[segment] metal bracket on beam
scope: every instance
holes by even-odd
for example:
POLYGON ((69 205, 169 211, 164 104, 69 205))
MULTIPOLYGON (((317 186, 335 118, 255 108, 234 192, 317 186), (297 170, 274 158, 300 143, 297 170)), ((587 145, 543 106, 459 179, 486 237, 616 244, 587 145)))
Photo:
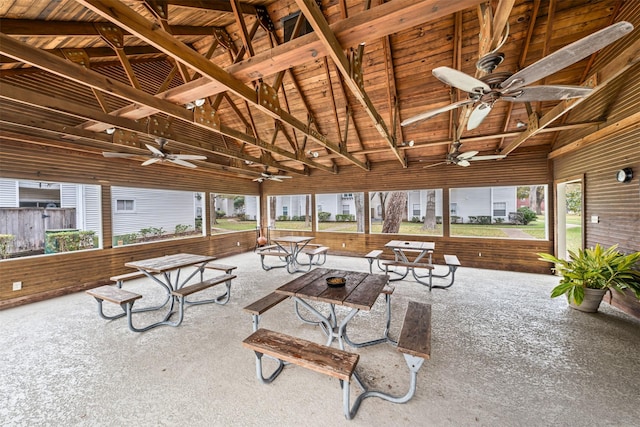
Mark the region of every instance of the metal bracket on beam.
POLYGON ((281 113, 279 102, 278 95, 276 90, 270 86, 262 82, 259 87, 258 92, 258 101, 260 105, 277 114, 281 113))
POLYGON ((149 119, 148 126, 148 134, 154 138, 158 138, 173 139, 174 137, 171 121, 159 116, 154 116, 149 119))
POLYGON ((124 38, 122 30, 118 27, 110 23, 95 23, 94 26, 103 39, 115 49, 124 49, 124 38))
POLYGON ((84 49, 66 48, 61 50, 65 58, 69 60, 74 63, 78 64, 86 68, 90 68, 90 61, 88 55, 84 49))
POLYGON ((221 125, 219 116, 216 111, 210 104, 206 103, 199 107, 195 107, 194 112, 194 122, 204 125, 213 129, 220 130, 221 125))
POLYGON ((535 132, 538 130, 539 126, 539 120, 538 116, 536 112, 534 112, 529 115, 528 120, 528 124, 527 131, 531 133, 535 132))
POLYGON ((130 131, 121 129, 116 129, 113 135, 113 143, 116 144, 130 147, 141 148, 141 145, 138 138, 138 133, 130 131))
POLYGON ((221 45, 226 49, 232 51, 235 56, 238 52, 237 47, 236 47, 227 31, 223 28, 217 27, 213 29, 213 35, 220 45, 221 45))
POLYGON ((350 57, 350 73, 353 80, 358 86, 363 93, 364 91, 364 85, 362 69, 363 45, 360 45, 357 51, 352 50, 350 57))
POLYGON ((144 0, 143 2, 149 11, 159 19, 162 20, 168 20, 168 2, 162 2, 162 3, 152 0, 144 0))
POLYGON ((275 33, 275 28, 274 24, 269 15, 265 7, 263 6, 256 6, 256 13, 258 21, 260 25, 266 32, 271 33, 275 33))

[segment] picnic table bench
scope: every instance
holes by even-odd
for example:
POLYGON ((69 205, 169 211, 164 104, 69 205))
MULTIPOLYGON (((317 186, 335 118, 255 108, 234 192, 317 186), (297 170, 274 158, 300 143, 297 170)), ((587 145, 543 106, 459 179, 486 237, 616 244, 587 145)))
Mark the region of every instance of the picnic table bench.
POLYGON ((425 359, 430 359, 431 341, 431 305, 410 301, 407 308, 397 346, 398 351, 402 352, 410 372, 410 383, 408 392, 402 396, 394 396, 381 391, 367 389, 358 378, 355 371, 360 356, 357 354, 266 329, 258 329, 243 341, 243 346, 254 351, 256 359, 256 375, 261 382, 267 384, 272 382, 283 370, 287 364, 293 364, 339 379, 343 394, 343 411, 346 419, 352 419, 356 414, 363 400, 369 397, 377 397, 395 403, 406 403, 415 395, 418 372, 425 359), (270 375, 265 377, 261 361, 264 354, 278 360, 278 365, 270 375), (353 377, 364 390, 351 405, 350 400, 350 384, 353 377))
POLYGON ((274 307, 284 300, 290 297, 286 295, 273 292, 250 304, 243 309, 252 315, 253 331, 258 330, 259 326, 259 321, 262 314, 270 309, 274 307))
POLYGON ((385 270, 380 265, 380 258, 383 252, 383 250, 374 250, 370 251, 365 257, 369 263, 370 271, 371 274, 372 272, 373 261, 377 261, 378 268, 381 270, 385 270))

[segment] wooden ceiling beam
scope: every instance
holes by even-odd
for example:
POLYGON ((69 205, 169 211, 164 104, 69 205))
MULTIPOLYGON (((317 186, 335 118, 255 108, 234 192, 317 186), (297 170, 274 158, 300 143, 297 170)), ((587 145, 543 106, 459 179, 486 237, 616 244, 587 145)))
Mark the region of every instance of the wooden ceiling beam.
POLYGON ((38 49, 0 33, 0 49, 4 54, 83 85, 109 93, 133 103, 136 107, 128 107, 124 109, 118 110, 118 115, 133 119, 139 119, 160 112, 202 128, 234 138, 273 152, 280 155, 332 173, 337 172, 321 164, 316 164, 304 159, 298 159, 295 153, 289 152, 223 125, 216 129, 209 124, 195 120, 193 112, 165 100, 116 81, 98 73, 84 68, 44 52, 38 49))
MULTIPOLYGON (((303 123, 275 105, 265 102, 259 102, 258 93, 215 64, 209 61, 161 29, 153 25, 127 6, 116 0, 77 0, 77 2, 106 19, 134 34, 141 39, 153 45, 174 59, 183 63, 201 74, 207 78, 218 82, 227 90, 247 101, 253 106, 268 115, 282 121, 304 133, 307 132, 303 123)), ((318 133, 312 131, 308 135, 317 142, 342 156, 342 157, 363 169, 368 171, 370 167, 318 133)), ((307 160, 311 166, 321 168, 321 166, 307 160)))
POLYGON ((360 103, 380 134, 387 142, 403 167, 407 166, 406 158, 399 152, 394 138, 384 120, 379 114, 372 102, 364 90, 364 84, 360 70, 362 62, 363 44, 360 44, 356 55, 351 63, 344 53, 344 49, 339 42, 318 6, 313 0, 296 0, 296 2, 312 27, 327 49, 328 55, 333 61, 340 72, 346 85, 360 103))
MULTIPOLYGON (((2 18, 2 32, 9 35, 29 37, 64 37, 101 36, 94 25, 105 24, 112 25, 109 21, 88 22, 66 21, 52 21, 17 19, 8 19, 2 18)), ((211 36, 215 30, 221 28, 216 26, 199 26, 171 25, 169 27, 173 36, 211 36)), ((125 35, 131 35, 127 32, 124 32, 125 35)))
MULTIPOLYGON (((137 121, 115 116, 66 100, 46 95, 8 84, 2 84, 0 88, 0 99, 10 100, 39 109, 43 109, 71 116, 85 120, 96 121, 107 123, 114 127, 144 135, 150 137, 147 121, 137 121)), ((227 149, 219 149, 211 144, 206 144, 204 149, 201 141, 181 136, 172 136, 170 141, 174 141, 183 149, 189 149, 195 154, 211 155, 212 153, 221 156, 251 162, 259 162, 260 159, 241 152, 227 149)), ((81 128, 65 126, 61 128, 39 126, 44 130, 51 132, 62 132, 67 135, 87 138, 93 133, 93 139, 111 142, 113 137, 104 133, 89 131, 81 128), (70 130, 66 133, 67 129, 79 129, 78 133, 70 130)), ((297 170, 287 168, 286 171, 294 173, 301 173, 297 170)), ((239 167, 253 172, 253 168, 239 167)), ((275 163, 268 166, 279 167, 275 163)))
MULTIPOLYGON (((169 5, 191 8, 202 9, 220 12, 233 13, 233 10, 229 0, 158 0, 154 0, 158 3, 165 3, 169 5)), ((250 4, 238 2, 239 10, 242 14, 256 15, 256 7, 250 4)))
POLYGON ((623 130, 636 129, 640 129, 640 111, 637 111, 632 114, 622 119, 611 122, 608 121, 601 125, 593 126, 593 131, 581 138, 552 151, 547 155, 550 160, 570 153, 603 140, 623 130))
MULTIPOLYGON (((384 36, 414 27, 428 21, 432 21, 479 4, 483 0, 461 0, 454 2, 447 0, 394 0, 352 16, 329 26, 343 46, 356 46, 362 42, 375 41, 384 36)), ((246 83, 310 62, 328 55, 323 44, 314 33, 304 35, 277 46, 265 52, 258 53, 250 60, 246 60, 230 66, 225 70, 232 76, 246 83)), ((228 89, 221 83, 204 77, 163 93, 163 98, 179 104, 183 104, 204 95, 209 96, 223 92, 228 89)))

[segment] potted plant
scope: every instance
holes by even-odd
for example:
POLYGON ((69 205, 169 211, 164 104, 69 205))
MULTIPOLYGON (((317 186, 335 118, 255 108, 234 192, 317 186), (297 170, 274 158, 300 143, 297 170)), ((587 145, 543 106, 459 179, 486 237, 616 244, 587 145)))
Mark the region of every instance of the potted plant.
POLYGON ((590 312, 596 312, 604 295, 608 291, 614 290, 622 293, 627 289, 631 290, 639 300, 640 298, 640 272, 635 266, 640 260, 640 251, 626 255, 617 250, 617 244, 605 249, 597 243, 594 248, 580 249, 576 252, 569 251, 569 260, 560 259, 550 254, 539 253, 540 260, 551 262, 555 264, 558 273, 562 275, 560 283, 553 289, 551 294, 552 298, 565 294, 571 307, 581 311, 590 312))

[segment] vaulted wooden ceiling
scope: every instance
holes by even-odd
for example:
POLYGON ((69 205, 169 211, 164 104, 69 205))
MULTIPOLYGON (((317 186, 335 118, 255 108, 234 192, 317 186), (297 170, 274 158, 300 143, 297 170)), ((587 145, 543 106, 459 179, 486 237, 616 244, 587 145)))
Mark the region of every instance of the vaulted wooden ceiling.
MULTIPOLYGON (((250 179, 265 171, 282 174, 339 173, 347 165, 369 170, 377 162, 395 162, 399 168, 443 160, 455 139, 481 154, 508 154, 535 146, 554 147, 561 132, 592 128, 606 119, 606 106, 616 95, 598 97, 601 106, 589 117, 573 122, 566 112, 573 107, 571 101, 517 102, 498 101, 480 126, 470 131, 464 126, 471 108, 457 108, 404 127, 399 123, 417 114, 465 99, 468 95, 437 80, 430 71, 443 65, 477 77, 483 76, 475 62, 501 44, 504 60, 495 71, 514 73, 569 44, 620 20, 620 9, 638 7, 621 0, 508 0, 492 1, 470 0, 245 0, 4 0, 0 5, 0 76, 0 135, 4 144, 13 140, 61 146, 99 155, 104 151, 148 154, 144 144, 164 137, 170 152, 208 156, 197 166, 250 179), (197 99, 205 104, 190 108, 197 99)), ((538 85, 589 85, 598 89, 627 69, 629 62, 622 40, 541 80, 538 85), (588 79, 606 49, 614 52, 603 58, 618 58, 596 82, 588 79)), ((127 159, 104 159, 109 162, 134 161, 127 159)))

